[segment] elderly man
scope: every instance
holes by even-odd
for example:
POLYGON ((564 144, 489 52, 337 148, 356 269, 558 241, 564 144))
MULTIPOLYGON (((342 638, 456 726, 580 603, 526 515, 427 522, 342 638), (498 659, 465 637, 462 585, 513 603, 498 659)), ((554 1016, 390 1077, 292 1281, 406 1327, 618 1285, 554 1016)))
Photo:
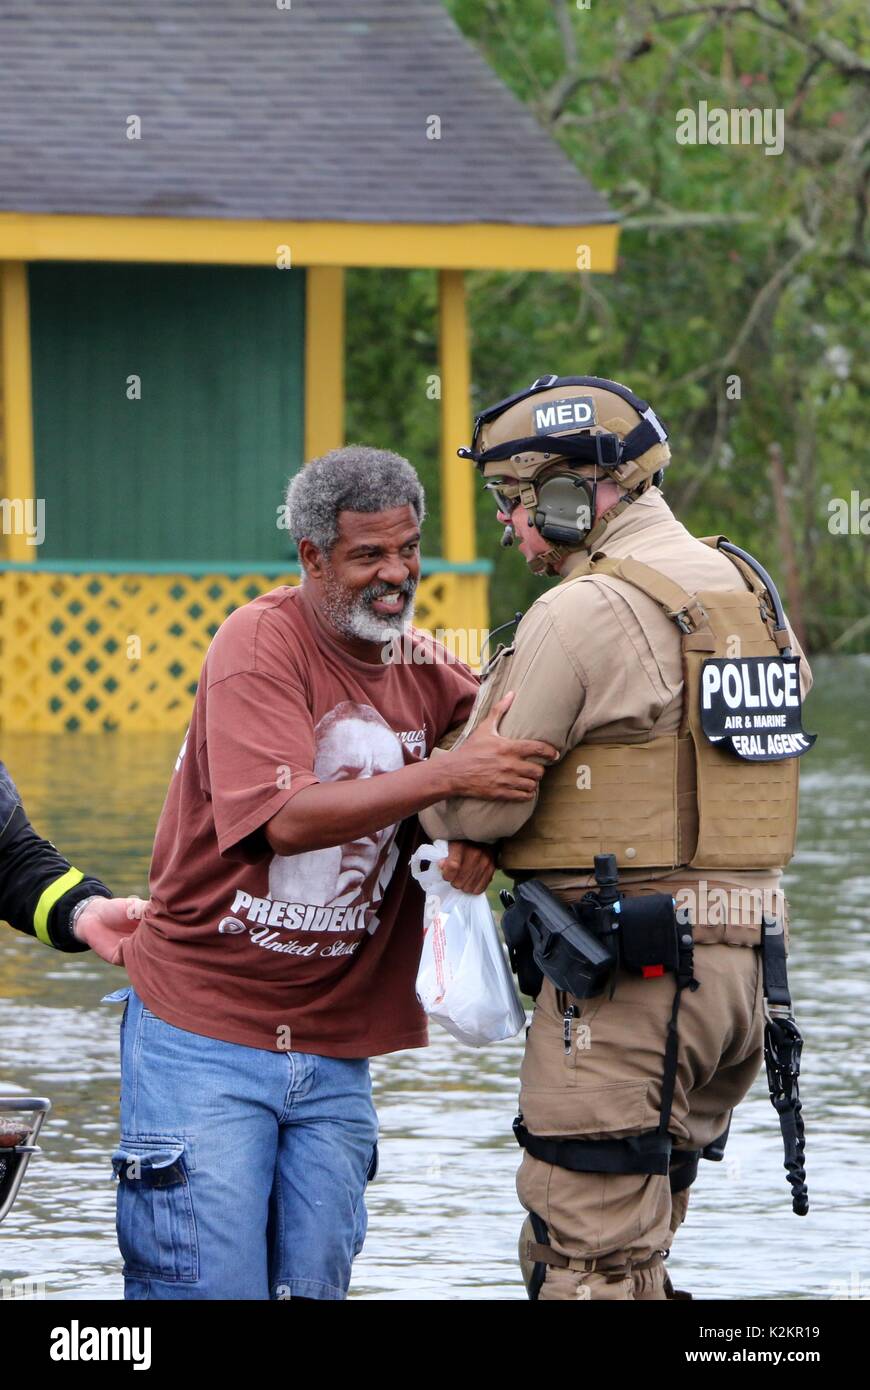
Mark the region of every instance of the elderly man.
MULTIPOLYGON (((377 1168, 377 1121, 371 1098, 368 1057, 426 1043, 426 1024, 413 990, 422 934, 422 900, 407 870, 421 808, 461 792, 485 799, 531 800, 553 747, 536 739, 506 740, 496 732, 509 692, 457 756, 422 757, 470 715, 477 682, 464 666, 444 660, 431 637, 410 627, 418 572, 424 494, 412 466, 395 454, 353 446, 316 459, 292 480, 286 502, 303 572, 302 586, 278 588, 233 613, 217 632, 206 658, 190 723, 156 834, 147 913, 123 954, 132 981, 122 1027, 121 1140, 113 1160, 118 1177, 118 1228, 128 1299, 343 1299, 366 1228, 364 1189, 377 1168), (410 662, 384 658, 403 632, 415 652, 410 662)), ((457 886, 480 892, 492 874, 490 853, 471 844, 454 847, 450 873, 457 886)))

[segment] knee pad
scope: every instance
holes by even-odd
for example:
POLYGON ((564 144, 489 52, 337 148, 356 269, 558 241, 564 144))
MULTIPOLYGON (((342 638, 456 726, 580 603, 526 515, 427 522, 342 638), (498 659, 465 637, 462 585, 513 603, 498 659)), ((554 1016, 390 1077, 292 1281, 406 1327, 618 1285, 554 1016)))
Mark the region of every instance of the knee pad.
POLYGON ((526 1286, 529 1299, 533 1301, 537 1300, 546 1276, 547 1262, 535 1257, 540 1252, 534 1247, 549 1247, 550 1243, 548 1229, 545 1222, 536 1213, 532 1212, 525 1218, 520 1234, 518 1252, 523 1279, 526 1286))

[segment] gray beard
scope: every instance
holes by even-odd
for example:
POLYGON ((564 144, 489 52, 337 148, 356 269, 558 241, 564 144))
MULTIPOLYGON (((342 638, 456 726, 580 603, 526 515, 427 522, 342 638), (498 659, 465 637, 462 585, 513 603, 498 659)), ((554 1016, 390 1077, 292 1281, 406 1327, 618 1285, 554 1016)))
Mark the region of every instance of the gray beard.
POLYGON ((324 578, 322 594, 323 611, 331 624, 345 637, 382 644, 405 632, 413 622, 416 584, 408 581, 399 590, 407 596, 405 610, 393 616, 375 614, 370 607, 371 600, 381 596, 385 591, 382 585, 371 585, 358 592, 346 590, 329 574, 324 578))

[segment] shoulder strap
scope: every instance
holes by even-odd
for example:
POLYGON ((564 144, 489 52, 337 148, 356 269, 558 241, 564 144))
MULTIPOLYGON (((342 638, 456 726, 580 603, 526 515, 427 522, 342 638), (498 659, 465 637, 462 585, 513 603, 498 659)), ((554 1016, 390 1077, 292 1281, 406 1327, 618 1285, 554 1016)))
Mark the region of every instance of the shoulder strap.
POLYGON ((682 632, 686 649, 714 650, 715 642, 706 611, 695 596, 690 594, 677 583, 653 568, 629 557, 619 559, 603 556, 598 560, 591 561, 589 573, 615 577, 631 584, 656 602, 682 632))

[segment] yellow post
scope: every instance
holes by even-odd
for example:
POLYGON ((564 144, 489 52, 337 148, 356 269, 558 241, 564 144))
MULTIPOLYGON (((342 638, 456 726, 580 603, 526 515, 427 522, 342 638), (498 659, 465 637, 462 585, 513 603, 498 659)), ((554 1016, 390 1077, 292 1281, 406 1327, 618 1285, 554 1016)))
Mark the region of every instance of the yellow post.
MULTIPOLYGON (((442 557, 449 562, 467 562, 476 559, 475 497, 475 476, 472 463, 456 458, 457 448, 470 442, 470 355, 464 275, 462 270, 440 270, 439 275, 439 358, 441 393, 441 470, 442 557)), ((449 579, 451 626, 480 631, 486 627, 488 611, 485 576, 481 574, 452 574, 449 579)), ((469 651, 478 645, 471 641, 469 651)))
POLYGON ((470 442, 470 359, 464 277, 463 271, 443 270, 439 272, 439 358, 441 385, 441 452, 442 556, 449 561, 467 561, 475 558, 474 489, 474 466, 455 457, 457 448, 470 442))
POLYGON ((341 267, 307 267, 306 272, 304 445, 306 462, 344 444, 345 273, 341 267))
MULTIPOLYGON (((17 511, 23 513, 28 499, 35 499, 28 280, 26 262, 2 262, 0 266, 0 385, 2 389, 2 434, 3 492, 13 505, 4 509, 3 519, 12 518, 17 511)), ((19 528, 5 536, 5 558, 14 561, 34 561, 36 548, 28 544, 25 529, 19 528)))

